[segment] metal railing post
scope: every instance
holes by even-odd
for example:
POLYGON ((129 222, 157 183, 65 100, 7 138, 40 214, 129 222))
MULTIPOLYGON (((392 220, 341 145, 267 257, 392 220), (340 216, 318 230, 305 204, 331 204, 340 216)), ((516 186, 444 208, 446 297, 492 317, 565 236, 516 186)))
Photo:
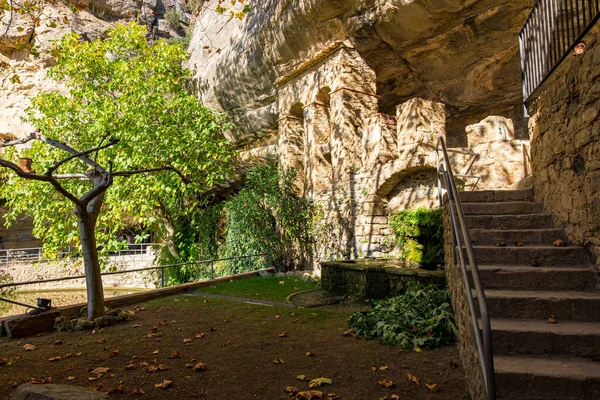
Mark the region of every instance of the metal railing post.
POLYGON ((162 268, 160 269, 161 273, 161 287, 165 288, 165 275, 164 270, 166 269, 162 268))
POLYGON ((210 279, 213 280, 214 278, 214 260, 211 260, 210 265, 210 279))

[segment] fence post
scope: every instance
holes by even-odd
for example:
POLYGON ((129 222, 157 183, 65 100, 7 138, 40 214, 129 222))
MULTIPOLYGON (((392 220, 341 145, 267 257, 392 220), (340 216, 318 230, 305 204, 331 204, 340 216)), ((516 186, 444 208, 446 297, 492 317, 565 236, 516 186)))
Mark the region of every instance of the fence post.
POLYGON ((165 283, 164 268, 161 268, 161 287, 165 288, 165 283))
POLYGON ((213 280, 214 278, 214 260, 211 260, 210 265, 210 279, 213 280))

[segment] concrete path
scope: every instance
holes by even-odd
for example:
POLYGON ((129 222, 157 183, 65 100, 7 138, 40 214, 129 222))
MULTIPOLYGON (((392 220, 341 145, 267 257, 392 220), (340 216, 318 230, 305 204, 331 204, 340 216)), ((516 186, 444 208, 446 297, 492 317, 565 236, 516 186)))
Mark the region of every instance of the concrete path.
POLYGON ((249 304, 263 305, 266 306, 276 307, 297 308, 294 304, 279 302, 275 302, 253 299, 238 297, 205 293, 197 291, 186 293, 186 295, 209 298, 219 299, 231 301, 241 302, 249 304))

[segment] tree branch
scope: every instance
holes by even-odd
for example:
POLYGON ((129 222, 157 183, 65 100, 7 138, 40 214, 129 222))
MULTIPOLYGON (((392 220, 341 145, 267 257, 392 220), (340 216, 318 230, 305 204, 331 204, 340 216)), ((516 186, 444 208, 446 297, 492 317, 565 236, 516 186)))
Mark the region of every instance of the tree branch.
POLYGON ((189 183, 190 180, 179 170, 171 166, 167 166, 163 167, 155 168, 136 170, 122 171, 113 172, 111 176, 122 176, 127 177, 138 174, 154 172, 165 171, 167 170, 175 172, 185 183, 189 183))
POLYGON ((33 173, 26 172, 22 170, 19 166, 7 160, 0 159, 0 165, 15 172, 18 176, 24 179, 35 180, 39 181, 48 182, 53 185, 58 192, 71 201, 76 204, 80 204, 80 200, 75 196, 66 190, 53 176, 41 175, 33 173))
POLYGON ((60 166, 69 161, 76 158, 80 158, 81 156, 85 156, 92 153, 112 146, 118 143, 120 141, 117 139, 112 139, 108 144, 98 146, 92 149, 74 154, 62 160, 57 162, 50 168, 48 170, 45 174, 48 175, 52 175, 53 172, 57 170, 60 166))

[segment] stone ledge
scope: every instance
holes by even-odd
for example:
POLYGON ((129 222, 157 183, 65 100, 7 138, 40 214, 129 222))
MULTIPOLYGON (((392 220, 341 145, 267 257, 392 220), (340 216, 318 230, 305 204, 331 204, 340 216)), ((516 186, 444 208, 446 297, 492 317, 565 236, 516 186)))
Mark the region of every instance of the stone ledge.
MULTIPOLYGON (((13 338, 23 337, 46 332, 53 331, 54 321, 55 317, 64 316, 70 318, 78 317, 80 309, 86 306, 86 302, 72 305, 55 308, 51 311, 34 316, 21 315, 15 316, 11 316, 0 319, 0 335, 7 335, 13 338), (16 328, 16 322, 23 324, 27 327, 31 325, 30 320, 35 326, 35 330, 25 332, 25 328, 16 328)), ((264 272, 274 272, 275 268, 269 268, 262 270, 248 272, 199 282, 195 282, 184 284, 116 297, 105 298, 105 306, 108 308, 115 308, 127 306, 144 302, 158 298, 174 295, 217 283, 240 279, 259 275, 264 272)))

